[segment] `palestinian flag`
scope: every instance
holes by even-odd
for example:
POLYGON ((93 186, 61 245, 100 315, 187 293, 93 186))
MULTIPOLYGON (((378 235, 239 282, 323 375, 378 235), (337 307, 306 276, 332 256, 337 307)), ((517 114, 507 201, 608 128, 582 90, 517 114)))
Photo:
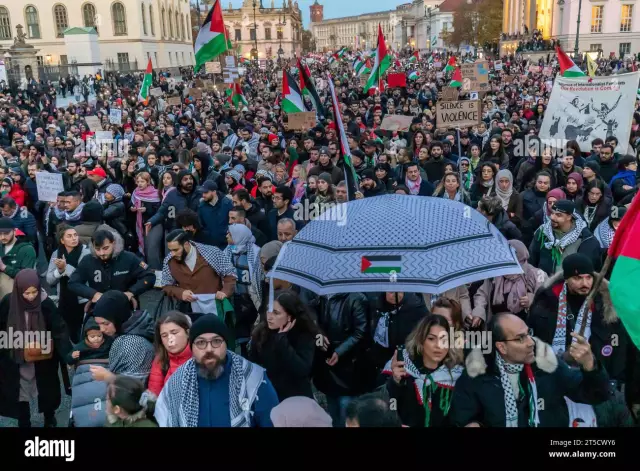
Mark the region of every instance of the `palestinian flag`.
POLYGON ((343 169, 345 180, 347 187, 347 199, 350 201, 355 199, 355 192, 358 191, 358 176, 351 162, 351 155, 340 110, 339 102, 335 90, 334 84, 330 72, 326 72, 332 100, 332 106, 340 156, 339 164, 343 169))
POLYGON ((361 272, 367 274, 389 274, 393 272, 397 273, 401 273, 402 265, 402 256, 361 256, 361 272))
POLYGON ((560 47, 561 46, 556 46, 556 50, 558 62, 560 67, 560 72, 563 77, 586 77, 585 73, 578 67, 577 67, 573 61, 560 47))
POLYGON ((212 8, 209 12, 199 32, 195 42, 194 53, 196 61, 195 68, 196 72, 203 64, 212 60, 227 51, 228 45, 226 32, 220 4, 220 0, 217 0, 212 8))
POLYGON ((444 70, 445 73, 454 71, 454 70, 456 67, 456 60, 455 56, 451 56, 449 59, 447 64, 444 70))
POLYGON ((378 41, 376 50, 375 61, 372 68, 370 76, 365 86, 363 91, 372 94, 376 88, 381 92, 384 91, 384 85, 382 80, 382 76, 391 65, 391 56, 388 52, 380 24, 379 23, 378 32, 378 41))
POLYGON ((328 61, 330 64, 339 59, 343 57, 347 49, 346 47, 342 47, 340 50, 330 56, 328 61))
POLYGON ((433 57, 431 54, 427 59, 427 63, 429 64, 433 63, 433 57))
POLYGON ((371 73, 372 65, 371 60, 368 58, 365 62, 363 66, 362 65, 357 73, 358 77, 359 76, 363 74, 367 74, 371 73))
POLYGON ((636 292, 640 283, 640 238, 640 196, 636 195, 626 214, 622 218, 611 245, 608 250, 608 257, 616 259, 610 280, 609 288, 612 301, 618 316, 621 320, 635 346, 640 348, 640 297, 636 292))
POLYGON ((416 50, 410 58, 409 61, 411 63, 416 63, 419 59, 419 52, 417 51, 416 50))
POLYGON ((286 70, 283 70, 282 91, 282 96, 281 109, 287 113, 296 113, 306 111, 301 93, 296 82, 289 74, 286 70))
POLYGON ((452 79, 449 85, 451 87, 461 87, 462 85, 463 78, 461 72, 461 68, 457 67, 456 67, 452 77, 452 79))
POLYGON ((227 95, 227 103, 232 104, 236 107, 240 107, 240 105, 248 106, 248 102, 245 97, 243 93, 239 83, 232 83, 226 93, 227 95))
POLYGON ((152 62, 150 57, 148 63, 138 97, 138 102, 144 102, 145 107, 148 103, 149 97, 149 91, 151 87, 152 83, 152 62))
POLYGON ((353 66, 355 72, 357 73, 359 70, 364 64, 364 62, 360 56, 358 55, 353 62, 352 66, 353 66))
POLYGON ((232 42, 231 42, 229 30, 226 27, 225 30, 225 34, 227 45, 227 49, 228 51, 232 51, 233 49, 232 42))
POLYGON ((299 164, 299 156, 295 147, 288 147, 287 152, 289 155, 289 160, 286 164, 286 166, 288 173, 289 177, 293 177, 293 170, 295 166, 299 164))
POLYGON ((413 71, 409 73, 407 77, 408 77, 409 80, 416 80, 420 77, 420 73, 417 71, 413 71))
POLYGON ((297 67, 298 69, 300 85, 300 89, 303 96, 308 96, 319 120, 324 120, 323 109, 319 96, 311 79, 308 67, 302 63, 300 58, 298 58, 297 67))

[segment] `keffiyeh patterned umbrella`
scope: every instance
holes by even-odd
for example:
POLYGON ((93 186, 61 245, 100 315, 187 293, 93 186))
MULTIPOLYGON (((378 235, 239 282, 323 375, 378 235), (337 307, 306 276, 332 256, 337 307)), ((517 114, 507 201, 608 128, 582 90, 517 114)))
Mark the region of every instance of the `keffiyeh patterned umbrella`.
POLYGON ((334 206, 312 221, 291 241, 284 245, 269 276, 291 282, 321 295, 350 292, 417 292, 437 294, 464 284, 502 275, 521 274, 522 270, 514 253, 503 236, 483 215, 461 203, 441 198, 401 195, 386 195, 358 200, 334 206))

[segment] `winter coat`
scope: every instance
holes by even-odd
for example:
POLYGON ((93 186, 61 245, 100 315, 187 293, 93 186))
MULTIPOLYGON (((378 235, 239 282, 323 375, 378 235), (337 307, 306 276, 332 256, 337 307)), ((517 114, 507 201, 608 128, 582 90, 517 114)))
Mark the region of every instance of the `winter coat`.
POLYGON ((214 241, 214 245, 223 250, 227 246, 226 237, 228 230, 229 213, 233 207, 232 201, 224 196, 221 192, 217 192, 218 200, 215 205, 205 201, 200 202, 197 211, 200 222, 203 228, 210 234, 214 241))
MULTIPOLYGON (((41 302, 41 309, 45 322, 47 331, 51 332, 51 336, 53 343, 53 355, 51 359, 34 362, 36 381, 38 393, 38 412, 53 412, 61 405, 61 390, 58 372, 60 363, 64 361, 65 356, 69 353, 71 346, 65 324, 53 301, 48 298, 41 302)), ((7 348, 0 348, 0 416, 19 418, 19 403, 20 381, 19 365, 11 358, 11 350, 7 348)), ((0 301, 0 332, 6 332, 9 312, 11 292, 0 301)))
POLYGON ((6 266, 4 273, 11 278, 15 278, 19 271, 26 268, 35 268, 37 262, 35 250, 32 244, 28 242, 18 240, 9 253, 5 255, 5 247, 0 244, 0 257, 6 266))
MULTIPOLYGON (((544 243, 545 239, 542 226, 535 231, 534 236, 529 248, 529 263, 534 266, 542 270, 550 276, 560 269, 562 261, 556 261, 553 259, 552 250, 545 248, 544 243)), ((602 262, 600 244, 588 228, 585 227, 576 242, 566 248, 562 258, 574 252, 581 253, 589 257, 598 271, 602 262)))
POLYGON ((524 221, 526 221, 533 217, 539 209, 543 209, 546 203, 546 193, 542 193, 534 189, 528 189, 521 193, 522 202, 523 210, 522 216, 524 221))
POLYGON ((157 356, 153 361, 149 377, 148 389, 157 396, 159 396, 162 389, 173 373, 183 364, 192 357, 192 353, 188 344, 183 351, 177 354, 168 353, 169 363, 169 368, 164 372, 157 356))
POLYGON ((163 223, 166 230, 170 231, 176 228, 175 219, 177 214, 185 208, 189 208, 197 212, 202 194, 197 188, 190 193, 184 193, 178 188, 167 193, 165 198, 157 212, 149 221, 152 226, 163 223))

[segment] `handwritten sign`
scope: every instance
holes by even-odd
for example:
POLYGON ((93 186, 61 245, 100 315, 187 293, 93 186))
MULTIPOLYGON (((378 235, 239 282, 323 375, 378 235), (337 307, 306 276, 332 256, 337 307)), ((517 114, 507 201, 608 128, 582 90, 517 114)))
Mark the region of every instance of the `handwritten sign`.
POLYGON ((182 101, 180 97, 169 97, 167 100, 167 104, 171 106, 177 106, 181 105, 182 101))
POLYGON ((222 72, 222 68, 220 62, 216 61, 211 61, 213 62, 206 62, 205 65, 205 72, 208 74, 218 74, 222 72))
POLYGON ((62 174, 58 173, 40 172, 36 172, 36 182, 38 197, 39 201, 53 202, 57 201, 57 196, 60 192, 64 191, 64 187, 62 179, 62 174))
POLYGON ((188 92, 188 96, 190 96, 196 99, 198 99, 202 98, 202 90, 201 90, 197 88, 190 88, 188 92))
POLYGON ((409 131, 410 126, 413 120, 413 116, 397 115, 393 114, 391 115, 386 115, 383 120, 381 124, 381 129, 388 131, 409 131))
POLYGON ((453 87, 443 87, 442 92, 442 100, 445 101, 454 101, 458 100, 459 96, 459 92, 457 88, 453 87))
POLYGON ((235 68, 237 65, 235 56, 225 56, 225 66, 228 68, 235 68))
POLYGON ((286 124, 287 129, 292 130, 303 130, 305 131, 312 128, 316 126, 317 122, 316 113, 315 111, 304 112, 292 113, 287 115, 288 121, 286 124))
POLYGON ((161 88, 159 87, 155 88, 150 89, 150 92, 149 92, 151 96, 158 97, 162 96, 163 92, 161 88))
POLYGON ((95 132, 96 131, 102 130, 102 126, 100 120, 97 116, 85 116, 85 121, 90 130, 95 132))
POLYGON ((461 66, 461 72, 463 79, 463 83, 462 90, 467 91, 481 91, 489 89, 488 80, 489 70, 487 61, 479 61, 472 63, 463 63, 461 66))
POLYGON ((122 109, 112 108, 110 110, 109 117, 109 121, 111 124, 115 124, 120 125, 122 122, 122 109))
POLYGON ((437 128, 442 129, 469 127, 480 124, 481 114, 481 107, 479 101, 468 101, 446 101, 442 102, 438 101, 436 104, 436 118, 437 128))

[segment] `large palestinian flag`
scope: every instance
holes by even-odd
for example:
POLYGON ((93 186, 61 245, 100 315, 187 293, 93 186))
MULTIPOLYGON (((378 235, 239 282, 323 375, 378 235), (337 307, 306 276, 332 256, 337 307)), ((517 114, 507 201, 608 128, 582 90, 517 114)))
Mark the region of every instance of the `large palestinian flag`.
POLYGON ((372 68, 370 76, 364 88, 364 92, 370 93, 377 88, 381 93, 383 90, 382 76, 391 65, 391 56, 388 52, 381 26, 379 23, 378 32, 378 41, 376 50, 375 61, 372 68))
POLYGON ((301 92, 296 82, 289 74, 286 69, 283 69, 282 92, 282 101, 280 106, 285 113, 296 113, 306 111, 305 108, 301 92))
POLYGON ((560 67, 560 72, 563 77, 582 77, 586 76, 585 74, 561 48, 560 46, 556 46, 556 50, 558 62, 560 67))
POLYGON ((196 62, 195 67, 196 72, 204 63, 211 61, 228 50, 228 41, 220 4, 220 0, 217 0, 212 8, 209 12, 197 36, 194 47, 194 53, 196 62))

